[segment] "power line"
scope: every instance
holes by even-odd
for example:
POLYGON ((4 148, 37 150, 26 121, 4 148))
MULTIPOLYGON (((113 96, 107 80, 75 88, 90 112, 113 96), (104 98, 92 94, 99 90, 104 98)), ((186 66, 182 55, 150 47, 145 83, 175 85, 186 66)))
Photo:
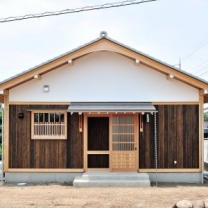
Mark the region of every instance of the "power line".
POLYGON ((202 73, 197 76, 201 76, 204 75, 208 73, 208 71, 206 71, 202 73))
POLYGON ((203 67, 198 71, 194 73, 200 75, 201 75, 205 73, 207 70, 206 64, 204 67, 203 67))
POLYGON ((88 6, 83 7, 79 8, 71 9, 67 9, 59 11, 48 12, 33 14, 29 14, 22 16, 17 16, 4 18, 0 19, 0 23, 4 23, 8 22, 24 20, 26 19, 39 18, 51 16, 55 16, 59 15, 75 13, 89 11, 94 10, 98 10, 111 8, 120 7, 145 3, 156 1, 158 0, 139 0, 141 1, 135 0, 129 0, 125 1, 112 3, 107 3, 102 5, 88 6))
POLYGON ((183 63, 185 61, 191 56, 198 50, 204 46, 207 42, 208 36, 194 49, 196 50, 193 51, 187 56, 183 59, 183 63))
POLYGON ((194 69, 194 72, 198 72, 201 68, 207 65, 208 61, 208 60, 204 62, 203 62, 191 69, 192 72, 194 69))
POLYGON ((205 67, 207 67, 208 64, 208 60, 198 65, 191 69, 190 68, 191 73, 195 74, 200 73, 202 73, 206 70, 208 69, 206 69, 204 70, 205 67))

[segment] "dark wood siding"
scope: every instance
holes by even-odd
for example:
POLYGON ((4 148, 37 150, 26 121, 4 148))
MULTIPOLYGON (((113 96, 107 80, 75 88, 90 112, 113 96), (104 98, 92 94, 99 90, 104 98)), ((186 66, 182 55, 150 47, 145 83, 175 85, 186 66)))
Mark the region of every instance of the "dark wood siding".
MULTIPOLYGON (((143 117, 144 127, 143 132, 140 133, 139 148, 139 160, 140 168, 149 168, 154 167, 154 161, 155 163, 154 156, 154 117, 151 115, 149 115, 149 122, 146 122, 146 113, 143 117)), ((142 116, 141 114, 140 116, 142 116)))
POLYGON ((9 168, 83 168, 83 133, 79 133, 79 118, 78 114, 72 114, 74 115, 67 114, 67 120, 68 124, 67 129, 67 140, 31 140, 31 111, 27 111, 27 109, 67 109, 69 106, 47 105, 10 105, 9 110, 10 110, 9 123, 9 168), (24 118, 19 120, 18 113, 24 113, 24 118))
MULTIPOLYGON (((158 111, 157 116, 157 121, 158 159, 158 168, 181 168, 179 169, 188 168, 199 168, 199 110, 198 105, 160 105, 156 107, 158 111), (174 164, 174 161, 177 161, 177 164, 174 164)), ((140 133, 139 152, 139 168, 155 168, 154 131, 154 116, 150 114, 150 122, 148 123, 144 121, 144 133, 140 133)))

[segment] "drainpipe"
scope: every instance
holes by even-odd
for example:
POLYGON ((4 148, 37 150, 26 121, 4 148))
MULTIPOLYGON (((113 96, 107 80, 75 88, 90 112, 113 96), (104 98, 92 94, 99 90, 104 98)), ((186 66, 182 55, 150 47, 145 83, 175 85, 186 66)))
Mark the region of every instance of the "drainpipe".
POLYGON ((4 109, 2 108, 0 108, 0 111, 2 115, 2 124, 1 122, 2 126, 2 169, 1 176, 1 180, 4 181, 4 109))

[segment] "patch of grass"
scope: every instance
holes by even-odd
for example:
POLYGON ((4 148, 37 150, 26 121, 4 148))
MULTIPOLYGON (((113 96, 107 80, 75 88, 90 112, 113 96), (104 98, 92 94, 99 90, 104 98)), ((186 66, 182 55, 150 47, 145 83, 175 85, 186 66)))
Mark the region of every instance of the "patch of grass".
POLYGON ((0 144, 0 155, 2 152, 2 144, 0 144))

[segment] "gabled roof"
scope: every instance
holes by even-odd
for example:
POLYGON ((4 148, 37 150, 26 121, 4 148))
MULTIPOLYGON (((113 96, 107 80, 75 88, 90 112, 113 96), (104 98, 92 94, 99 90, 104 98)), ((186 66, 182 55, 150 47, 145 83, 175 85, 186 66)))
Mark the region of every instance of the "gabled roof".
POLYGON ((198 89, 208 89, 208 82, 184 71, 180 70, 177 68, 161 61, 141 52, 134 49, 130 47, 116 41, 108 37, 106 32, 101 32, 100 37, 90 42, 85 44, 54 58, 47 61, 28 70, 14 76, 1 82, 0 83, 0 90, 5 90, 10 89, 14 87, 30 80, 34 78, 34 75, 42 75, 63 65, 67 64, 69 60, 75 61, 77 59, 90 53, 100 51, 110 51, 118 53, 127 57, 133 60, 139 60, 139 63, 147 66, 164 74, 169 75, 173 75, 175 79, 177 79, 185 83, 198 89))

